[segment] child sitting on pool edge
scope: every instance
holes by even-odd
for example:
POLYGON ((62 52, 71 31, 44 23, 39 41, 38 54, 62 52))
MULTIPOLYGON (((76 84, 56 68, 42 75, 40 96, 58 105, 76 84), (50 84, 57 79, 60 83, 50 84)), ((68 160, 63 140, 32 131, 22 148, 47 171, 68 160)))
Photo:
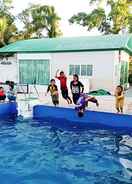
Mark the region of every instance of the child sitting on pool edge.
POLYGON ((50 83, 47 89, 46 96, 47 94, 50 90, 52 101, 55 106, 59 104, 59 97, 57 85, 55 84, 55 80, 53 79, 51 79, 50 83))
POLYGON ((4 88, 2 87, 0 87, 0 102, 4 102, 6 98, 5 91, 4 93, 4 88))
POLYGON ((9 84, 9 90, 7 92, 7 97, 9 101, 9 102, 16 101, 16 95, 14 89, 14 82, 9 82, 8 86, 9 84))
POLYGON ((81 117, 85 114, 84 113, 86 106, 88 106, 88 102, 96 103, 97 108, 99 105, 98 101, 97 100, 95 97, 88 96, 87 94, 83 93, 82 93, 79 98, 77 102, 77 104, 75 108, 78 112, 78 116, 81 117))

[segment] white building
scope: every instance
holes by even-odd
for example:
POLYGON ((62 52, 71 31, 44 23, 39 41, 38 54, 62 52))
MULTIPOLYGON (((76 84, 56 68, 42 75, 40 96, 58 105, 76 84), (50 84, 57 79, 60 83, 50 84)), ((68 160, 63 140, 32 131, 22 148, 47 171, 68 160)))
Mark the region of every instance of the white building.
POLYGON ((114 90, 116 85, 120 84, 120 83, 124 85, 127 84, 128 72, 128 67, 129 55, 132 55, 132 35, 110 35, 106 36, 86 37, 60 38, 56 38, 50 39, 46 38, 42 39, 33 39, 15 42, 0 49, 1 60, 0 61, 0 81, 4 82, 7 80, 12 80, 18 83, 26 84, 47 85, 52 77, 54 78, 56 70, 59 69, 64 71, 68 78, 68 82, 72 80, 72 75, 76 73, 79 75, 80 80, 85 86, 85 91, 92 90, 104 89, 110 91, 110 92, 114 90))

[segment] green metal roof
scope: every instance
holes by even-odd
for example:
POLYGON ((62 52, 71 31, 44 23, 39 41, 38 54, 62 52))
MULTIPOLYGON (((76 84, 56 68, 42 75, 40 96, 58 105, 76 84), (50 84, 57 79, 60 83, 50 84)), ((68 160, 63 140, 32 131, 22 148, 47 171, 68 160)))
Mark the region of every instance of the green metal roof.
POLYGON ((56 38, 49 38, 33 39, 18 41, 14 43, 8 45, 0 49, 0 53, 13 53, 42 52, 67 52, 86 51, 93 51, 112 50, 124 50, 129 53, 132 54, 132 34, 130 35, 116 35, 96 36, 91 36, 85 37, 87 36, 79 37, 74 37, 68 38, 64 37, 56 38))

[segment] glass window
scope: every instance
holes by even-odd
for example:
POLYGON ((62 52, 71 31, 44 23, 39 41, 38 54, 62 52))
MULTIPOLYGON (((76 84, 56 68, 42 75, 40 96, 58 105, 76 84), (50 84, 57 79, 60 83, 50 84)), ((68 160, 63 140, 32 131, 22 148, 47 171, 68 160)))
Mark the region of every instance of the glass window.
POLYGON ((87 65, 87 76, 92 76, 93 74, 93 65, 87 65))
POLYGON ((120 76, 120 84, 124 86, 124 85, 128 83, 128 62, 122 61, 121 65, 121 69, 120 73, 121 71, 120 76))
POLYGON ((75 74, 80 75, 80 65, 69 65, 69 75, 74 75, 75 74))
POLYGON ((73 75, 74 67, 74 65, 69 65, 69 75, 73 75))
POLYGON ((92 76, 93 70, 93 65, 81 65, 81 76, 92 76))
POLYGON ((75 66, 74 73, 75 74, 80 75, 80 65, 73 65, 75 66))
POLYGON ((93 72, 93 65, 69 65, 69 75, 74 75, 75 74, 80 75, 81 73, 81 76, 92 76, 93 72))
POLYGON ((87 76, 87 65, 81 65, 81 76, 87 76))
POLYGON ((19 63, 19 80, 21 84, 40 84, 47 85, 49 83, 50 77, 50 65, 49 60, 20 60, 19 63))

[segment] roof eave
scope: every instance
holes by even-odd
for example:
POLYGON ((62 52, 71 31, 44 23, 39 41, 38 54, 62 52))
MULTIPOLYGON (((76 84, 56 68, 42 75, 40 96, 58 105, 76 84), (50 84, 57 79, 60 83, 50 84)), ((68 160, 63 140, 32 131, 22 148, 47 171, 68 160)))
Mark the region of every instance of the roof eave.
POLYGON ((104 49, 81 49, 77 50, 79 49, 75 50, 77 49, 69 50, 60 50, 52 51, 54 50, 44 51, 25 51, 27 50, 23 51, 25 50, 21 51, 6 51, 0 52, 0 55, 3 54, 13 53, 11 54, 20 53, 55 53, 70 52, 93 52, 108 51, 113 51, 120 50, 124 50, 130 53, 131 53, 130 49, 126 48, 107 48, 109 49, 106 48, 104 49))

